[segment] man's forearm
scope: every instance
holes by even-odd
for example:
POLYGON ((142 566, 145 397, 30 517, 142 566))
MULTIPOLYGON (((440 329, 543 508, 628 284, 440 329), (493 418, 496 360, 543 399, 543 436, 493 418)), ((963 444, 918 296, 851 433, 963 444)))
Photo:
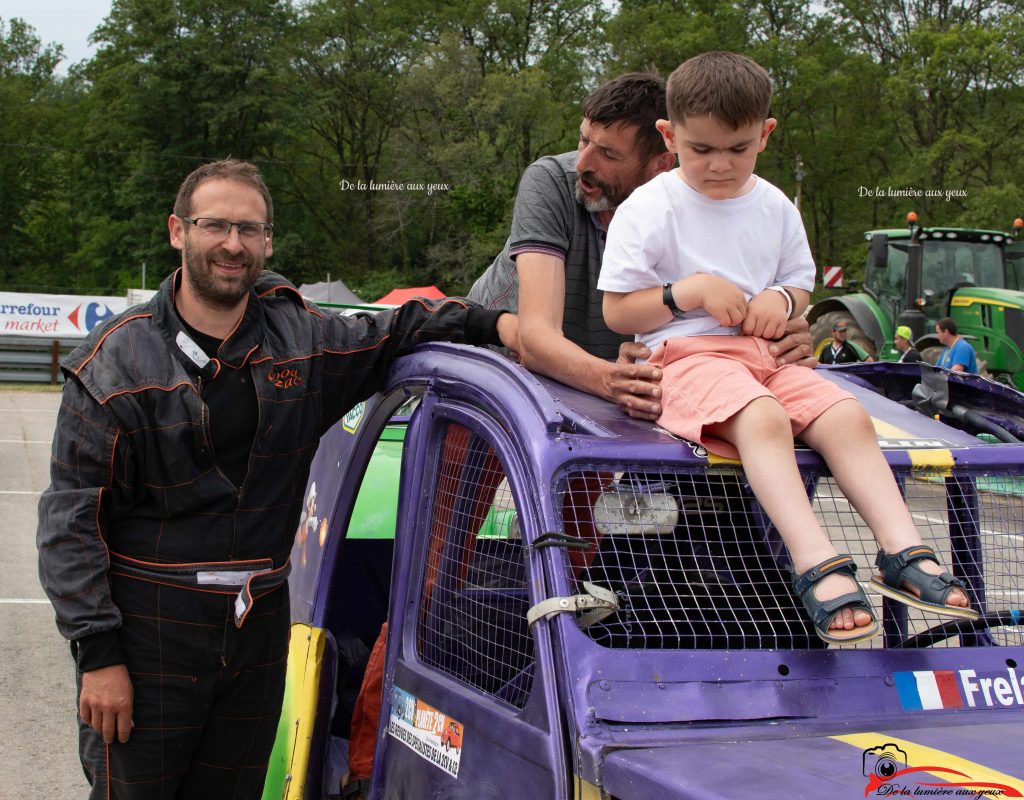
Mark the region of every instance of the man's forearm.
POLYGON ((612 400, 607 382, 611 369, 611 363, 590 354, 562 335, 547 335, 541 332, 524 332, 521 326, 519 333, 521 363, 530 370, 544 375, 581 390, 612 400))

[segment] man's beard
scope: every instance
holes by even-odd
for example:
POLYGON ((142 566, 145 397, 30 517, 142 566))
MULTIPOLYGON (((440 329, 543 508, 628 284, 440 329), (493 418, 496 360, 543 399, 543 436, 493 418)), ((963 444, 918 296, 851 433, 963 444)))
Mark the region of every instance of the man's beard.
POLYGON ((602 191, 601 196, 595 200, 586 199, 579 184, 576 185, 576 198, 585 208, 589 213, 597 213, 615 210, 629 196, 630 192, 624 191, 622 187, 608 184, 594 177, 592 173, 581 173, 580 177, 588 183, 602 191))
POLYGON ((186 269, 190 284, 198 297, 207 305, 224 310, 233 310, 247 294, 255 282, 263 266, 263 258, 256 258, 247 251, 233 257, 221 250, 215 249, 203 253, 190 239, 186 239, 184 250, 186 269), (242 263, 245 269, 234 282, 216 274, 211 262, 242 263))

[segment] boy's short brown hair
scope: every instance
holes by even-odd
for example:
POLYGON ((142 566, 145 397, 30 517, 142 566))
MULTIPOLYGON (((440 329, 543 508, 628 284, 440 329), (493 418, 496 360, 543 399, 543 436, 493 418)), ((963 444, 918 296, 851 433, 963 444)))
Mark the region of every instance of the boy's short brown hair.
POLYGON ((681 123, 686 117, 713 116, 735 129, 766 119, 769 113, 772 93, 772 83, 767 71, 750 58, 730 52, 715 51, 701 54, 685 61, 670 76, 667 83, 667 104, 670 122, 681 123))

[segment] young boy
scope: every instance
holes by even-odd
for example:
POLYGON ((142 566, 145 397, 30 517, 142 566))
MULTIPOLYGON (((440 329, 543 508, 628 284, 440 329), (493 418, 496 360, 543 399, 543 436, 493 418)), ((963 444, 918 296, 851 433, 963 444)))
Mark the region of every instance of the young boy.
POLYGON ((611 330, 634 334, 655 353, 649 363, 662 367, 663 407, 660 425, 721 455, 740 458, 753 492, 783 537, 793 563, 795 587, 820 637, 828 643, 851 644, 875 636, 881 628, 855 576, 852 558, 838 554, 815 518, 795 462, 793 436, 797 436, 822 455, 841 489, 869 525, 881 548, 877 562, 882 573, 871 581, 879 591, 902 602, 950 616, 973 617, 963 582, 942 570, 934 553, 920 538, 880 449, 869 417, 854 397, 810 369, 795 366, 777 367, 766 347, 807 305, 816 274, 799 213, 777 188, 752 174, 758 157, 777 122, 768 116, 772 84, 766 71, 747 57, 715 51, 687 60, 670 77, 667 88, 669 119, 656 123, 670 151, 678 155, 679 167, 638 188, 618 210, 611 224, 598 288, 605 290, 603 312, 611 330))

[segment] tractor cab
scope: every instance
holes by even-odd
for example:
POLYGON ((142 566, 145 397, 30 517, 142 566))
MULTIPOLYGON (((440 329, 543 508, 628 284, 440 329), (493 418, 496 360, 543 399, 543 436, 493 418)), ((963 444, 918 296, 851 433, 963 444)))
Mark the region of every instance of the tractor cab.
MULTIPOLYGON (((914 225, 908 230, 871 231, 865 236, 871 243, 865 274, 864 289, 881 303, 892 307, 894 319, 908 311, 919 310, 927 323, 949 315, 954 297, 959 289, 980 287, 1018 291, 1024 288, 1024 263, 1017 258, 1010 260, 1005 257, 1006 246, 1013 243, 1013 237, 997 231, 944 228, 920 228, 914 225)), ((918 337, 928 332, 926 323, 923 329, 915 332, 918 337)))

